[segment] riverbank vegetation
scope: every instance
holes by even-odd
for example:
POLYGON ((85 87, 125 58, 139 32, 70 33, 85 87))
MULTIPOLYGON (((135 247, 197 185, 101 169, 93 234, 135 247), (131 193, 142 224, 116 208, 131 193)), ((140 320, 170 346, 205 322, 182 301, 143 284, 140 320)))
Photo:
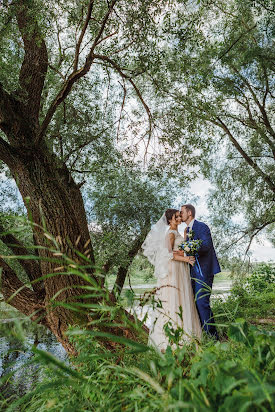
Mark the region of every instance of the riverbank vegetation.
POLYGON ((254 411, 274 411, 274 358, 275 352, 274 335, 249 325, 243 320, 239 320, 228 327, 228 341, 220 343, 206 342, 197 350, 195 344, 173 351, 169 347, 164 355, 158 355, 145 347, 132 345, 132 353, 118 352, 111 354, 101 350, 85 332, 73 332, 81 354, 74 362, 75 366, 67 366, 46 353, 35 351, 35 361, 45 370, 46 377, 34 390, 13 404, 8 410, 33 411, 118 411, 165 411, 169 410, 206 411, 227 411, 231 410, 254 411))
MULTIPOLYGON (((33 354, 26 363, 40 369, 40 381, 34 381, 26 394, 4 396, 13 373, 8 374, 1 379, 2 395, 1 401, 2 407, 8 410, 33 411, 106 411, 145 411, 149 410, 228 411, 235 408, 245 411, 274 411, 275 389, 274 361, 275 350, 274 311, 275 289, 274 264, 259 264, 253 273, 242 280, 242 285, 234 283, 229 296, 226 300, 216 297, 212 300, 214 313, 221 340, 216 343, 205 335, 201 343, 193 342, 184 346, 168 347, 165 354, 160 354, 147 345, 142 329, 136 330, 140 337, 139 343, 108 333, 83 329, 70 328, 68 334, 80 354, 70 361, 63 362, 59 359, 35 346, 29 348, 19 321, 14 323, 13 336, 20 344, 21 350, 29 350, 33 354), (99 342, 103 338, 113 342, 113 350, 107 351, 99 342), (256 322, 263 319, 267 322, 256 322)), ((168 329, 171 344, 179 341, 181 332, 168 329)), ((110 308, 101 308, 101 323, 107 322, 104 315, 110 308)))
POLYGON ((228 297, 225 301, 221 300, 218 296, 213 302, 213 306, 216 316, 216 322, 233 322, 238 318, 243 317, 249 324, 260 325, 268 329, 275 330, 275 265, 273 264, 262 263, 255 265, 253 272, 249 276, 236 279, 228 297))

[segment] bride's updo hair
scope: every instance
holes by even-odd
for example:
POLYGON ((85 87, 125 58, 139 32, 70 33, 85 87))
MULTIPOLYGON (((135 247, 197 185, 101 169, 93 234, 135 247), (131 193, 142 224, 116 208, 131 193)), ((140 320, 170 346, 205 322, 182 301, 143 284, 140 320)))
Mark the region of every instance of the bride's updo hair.
POLYGON ((180 211, 176 209, 167 209, 165 213, 166 221, 167 219, 167 224, 169 225, 171 220, 176 213, 180 211))

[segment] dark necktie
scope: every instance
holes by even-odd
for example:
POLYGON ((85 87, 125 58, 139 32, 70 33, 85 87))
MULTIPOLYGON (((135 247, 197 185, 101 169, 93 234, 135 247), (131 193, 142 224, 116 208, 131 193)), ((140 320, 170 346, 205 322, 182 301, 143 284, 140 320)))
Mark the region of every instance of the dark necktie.
POLYGON ((187 235, 189 233, 190 229, 189 225, 187 228, 187 235))

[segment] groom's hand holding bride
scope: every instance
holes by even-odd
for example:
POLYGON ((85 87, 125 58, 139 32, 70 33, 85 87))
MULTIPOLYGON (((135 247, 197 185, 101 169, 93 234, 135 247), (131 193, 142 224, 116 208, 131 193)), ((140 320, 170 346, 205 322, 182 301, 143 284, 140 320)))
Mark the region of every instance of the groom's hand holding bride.
POLYGON ((195 262, 195 257, 193 256, 186 256, 187 260, 187 263, 191 264, 190 265, 194 266, 195 262))

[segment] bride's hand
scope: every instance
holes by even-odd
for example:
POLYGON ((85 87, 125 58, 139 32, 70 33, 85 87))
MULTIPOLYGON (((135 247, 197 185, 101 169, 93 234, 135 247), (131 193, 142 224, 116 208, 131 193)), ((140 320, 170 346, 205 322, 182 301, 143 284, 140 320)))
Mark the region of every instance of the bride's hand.
POLYGON ((193 256, 189 256, 188 259, 188 263, 193 266, 194 266, 195 262, 195 257, 193 256))
POLYGON ((178 251, 174 251, 173 254, 176 255, 181 256, 185 256, 183 251, 179 250, 178 251))

